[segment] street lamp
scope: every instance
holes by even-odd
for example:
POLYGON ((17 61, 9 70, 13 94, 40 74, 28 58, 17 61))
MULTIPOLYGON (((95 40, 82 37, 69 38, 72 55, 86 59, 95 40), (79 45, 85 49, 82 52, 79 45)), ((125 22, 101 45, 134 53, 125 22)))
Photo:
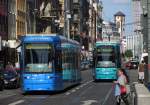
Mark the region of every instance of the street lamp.
POLYGON ((36 32, 36 16, 38 9, 35 8, 33 12, 34 18, 34 35, 36 32))
POLYGON ((66 19, 67 25, 67 38, 70 39, 70 23, 71 15, 69 11, 66 11, 66 17, 67 21, 66 19))

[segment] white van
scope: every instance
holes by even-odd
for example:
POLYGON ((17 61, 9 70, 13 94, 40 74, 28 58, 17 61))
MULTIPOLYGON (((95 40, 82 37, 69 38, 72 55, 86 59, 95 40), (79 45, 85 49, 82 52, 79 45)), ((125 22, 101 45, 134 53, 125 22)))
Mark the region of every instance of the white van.
POLYGON ((144 60, 145 57, 148 56, 148 53, 142 53, 141 57, 140 58, 140 62, 141 64, 142 60, 144 60))

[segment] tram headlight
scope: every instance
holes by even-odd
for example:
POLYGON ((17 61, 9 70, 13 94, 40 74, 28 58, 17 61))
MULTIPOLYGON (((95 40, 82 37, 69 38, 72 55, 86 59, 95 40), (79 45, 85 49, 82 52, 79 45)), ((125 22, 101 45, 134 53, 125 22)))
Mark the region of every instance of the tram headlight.
POLYGON ((27 76, 23 78, 27 79, 31 79, 30 78, 29 76, 27 76))
POLYGON ((48 79, 50 79, 50 76, 48 76, 48 79))

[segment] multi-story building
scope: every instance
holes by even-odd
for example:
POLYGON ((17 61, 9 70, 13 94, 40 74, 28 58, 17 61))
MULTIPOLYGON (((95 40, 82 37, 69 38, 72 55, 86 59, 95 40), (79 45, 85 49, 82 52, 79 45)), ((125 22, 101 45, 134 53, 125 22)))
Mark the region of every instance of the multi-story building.
POLYGON ((0 63, 5 65, 7 62, 7 58, 8 60, 7 55, 7 50, 6 43, 8 39, 8 27, 7 29, 8 25, 8 7, 7 9, 8 1, 6 0, 1 0, 0 3, 0 44, 1 42, 0 47, 0 63))
POLYGON ((115 23, 113 22, 111 22, 103 21, 102 32, 102 40, 105 41, 120 41, 120 35, 118 31, 118 28, 117 28, 115 23))
POLYGON ((78 0, 72 0, 71 7, 72 15, 71 13, 72 17, 71 15, 72 18, 71 19, 70 30, 71 28, 70 32, 71 30, 70 37, 70 38, 79 41, 77 42, 81 42, 80 34, 81 30, 81 17, 82 17, 80 12, 80 8, 81 4, 82 1, 78 0))
POLYGON ((99 39, 101 40, 102 38, 102 21, 103 23, 102 14, 103 6, 102 1, 97 0, 98 4, 97 2, 97 23, 96 24, 97 28, 96 33, 97 31, 96 35, 96 39, 100 40, 99 39))
POLYGON ((19 37, 26 34, 26 0, 8 0, 8 7, 7 5, 8 11, 8 28, 7 26, 8 32, 7 47, 7 62, 11 62, 14 66, 17 61, 18 63, 18 58, 17 49, 16 49, 18 45, 20 42, 18 41, 19 37))
POLYGON ((35 6, 35 2, 34 1, 36 0, 26 0, 26 21, 27 19, 26 24, 26 30, 28 34, 30 33, 34 33, 35 31, 35 27, 36 25, 35 22, 36 24, 35 20, 36 22, 35 17, 36 10, 35 6))
POLYGON ((17 38, 22 35, 26 34, 26 0, 16 0, 16 38, 17 38))
MULTIPOLYGON (((30 33, 57 33, 59 30, 59 15, 62 13, 61 8, 59 2, 59 0, 34 0, 30 1, 32 0, 27 0, 27 28, 28 26, 27 32, 30 33)), ((63 2, 62 0, 61 4, 63 2)))
POLYGON ((97 25, 96 27, 97 20, 96 22, 97 16, 97 1, 95 0, 89 0, 89 34, 88 32, 89 39, 90 39, 88 43, 89 43, 89 49, 90 51, 93 47, 96 40, 96 31, 97 25))
POLYGON ((11 40, 15 40, 16 38, 16 0, 8 0, 8 39, 11 40))
POLYGON ((13 64, 15 64, 16 60, 17 61, 16 57, 17 59, 16 48, 16 37, 17 39, 16 30, 17 32, 16 27, 16 15, 17 17, 16 12, 17 14, 16 7, 16 0, 8 0, 8 28, 7 26, 8 30, 8 38, 7 43, 8 41, 7 45, 8 49, 7 53, 8 55, 7 54, 8 60, 8 61, 12 63, 13 64))
POLYGON ((89 19, 89 10, 88 12, 89 8, 89 4, 88 0, 82 0, 81 5, 80 20, 81 25, 80 28, 81 34, 80 32, 82 41, 81 44, 82 42, 82 46, 84 46, 84 49, 86 50, 90 49, 88 48, 89 44, 88 46, 89 39, 89 35, 88 37, 89 31, 89 21, 88 23, 89 19))
MULTIPOLYGON (((144 46, 144 49, 147 49, 145 45, 146 44, 146 40, 144 41, 143 42, 143 38, 148 38, 146 37, 143 37, 143 34, 145 35, 144 36, 148 35, 147 34, 146 29, 147 31, 147 26, 146 26, 148 22, 146 21, 148 20, 143 20, 144 24, 143 22, 143 27, 144 27, 142 30, 142 26, 141 22, 142 24, 141 18, 142 14, 141 16, 142 13, 141 0, 132 0, 132 8, 133 22, 128 24, 131 25, 132 25, 133 29, 133 33, 127 36, 126 37, 127 46, 126 49, 128 49, 132 50, 133 54, 133 57, 140 57, 143 51, 144 51, 143 48, 144 46), (145 33, 141 33, 143 32, 145 33)), ((144 13, 146 12, 144 11, 143 11, 144 13)), ((143 8, 145 8, 144 6, 143 8)))
POLYGON ((59 9, 60 7, 59 14, 60 16, 58 21, 57 21, 59 24, 58 23, 59 27, 59 33, 62 34, 64 33, 65 19, 64 21, 65 17, 64 19, 65 16, 64 11, 64 2, 65 4, 64 0, 59 0, 59 9))
POLYGON ((148 46, 148 19, 149 21, 148 16, 148 8, 149 4, 148 6, 148 0, 141 0, 141 9, 142 7, 141 21, 142 30, 143 38, 143 45, 142 43, 143 47, 143 52, 148 52, 148 48, 147 50, 148 46))
POLYGON ((135 47, 134 45, 133 49, 133 53, 135 57, 138 56, 140 56, 142 54, 143 50, 143 34, 140 32, 142 32, 141 29, 142 31, 141 20, 142 9, 141 4, 141 0, 132 0, 132 8, 133 12, 132 10, 133 16, 133 20, 134 20, 133 24, 134 22, 133 27, 134 35, 133 33, 134 38, 133 36, 134 40, 135 44, 134 42, 135 47))

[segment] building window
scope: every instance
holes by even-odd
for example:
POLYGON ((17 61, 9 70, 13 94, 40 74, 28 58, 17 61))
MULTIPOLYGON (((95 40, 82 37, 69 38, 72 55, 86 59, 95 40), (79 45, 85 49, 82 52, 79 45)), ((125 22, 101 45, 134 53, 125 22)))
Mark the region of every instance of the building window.
POLYGON ((120 22, 117 22, 116 24, 117 28, 120 28, 120 22))
POLYGON ((120 19, 119 15, 118 17, 117 15, 117 19, 120 19))

